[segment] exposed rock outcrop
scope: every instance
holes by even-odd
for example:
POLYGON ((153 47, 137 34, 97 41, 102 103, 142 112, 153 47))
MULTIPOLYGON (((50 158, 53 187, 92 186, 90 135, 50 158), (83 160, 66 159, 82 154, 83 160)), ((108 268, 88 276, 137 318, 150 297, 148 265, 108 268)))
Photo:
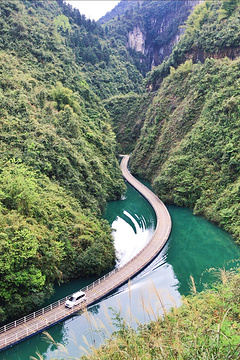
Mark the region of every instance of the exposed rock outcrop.
POLYGON ((129 47, 144 54, 145 52, 145 47, 146 35, 144 34, 139 26, 135 27, 134 27, 133 31, 128 33, 129 38, 128 43, 128 47, 129 47))
MULTIPOLYGON (((178 1, 166 2, 160 11, 152 12, 151 16, 148 16, 148 19, 134 26, 132 31, 129 31, 128 36, 128 41, 127 46, 130 48, 142 53, 147 61, 149 69, 162 63, 166 56, 169 56, 174 45, 179 41, 180 37, 184 32, 184 28, 182 27, 186 21, 190 13, 194 10, 195 6, 203 2, 203 0, 199 0, 191 1, 187 0, 185 1, 178 1)), ((144 7, 142 7, 139 11, 143 11, 144 7)))

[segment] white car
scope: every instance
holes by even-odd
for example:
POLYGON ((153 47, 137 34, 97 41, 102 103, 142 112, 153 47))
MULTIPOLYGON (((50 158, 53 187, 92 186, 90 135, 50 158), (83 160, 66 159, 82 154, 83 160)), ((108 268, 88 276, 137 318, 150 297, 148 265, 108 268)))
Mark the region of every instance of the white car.
POLYGON ((65 307, 69 308, 73 308, 76 305, 80 304, 82 302, 86 301, 86 295, 83 291, 79 291, 71 295, 71 297, 66 301, 65 306, 65 307))

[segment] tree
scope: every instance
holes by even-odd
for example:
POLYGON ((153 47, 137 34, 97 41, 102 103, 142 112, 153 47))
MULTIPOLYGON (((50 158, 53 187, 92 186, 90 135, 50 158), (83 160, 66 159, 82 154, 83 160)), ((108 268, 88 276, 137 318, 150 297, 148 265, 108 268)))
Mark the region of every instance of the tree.
POLYGON ((236 8, 236 7, 239 2, 239 0, 223 0, 222 8, 226 13, 228 17, 232 15, 232 14, 236 8))
POLYGON ((62 14, 63 15, 58 15, 53 21, 56 28, 58 32, 60 32, 64 35, 66 35, 69 31, 71 28, 71 24, 70 26, 69 20, 66 16, 62 14))
POLYGON ((76 96, 71 89, 64 87, 61 82, 57 81, 56 86, 52 88, 51 94, 54 101, 56 101, 57 105, 57 110, 59 111, 64 110, 65 105, 69 105, 76 113, 80 113, 80 106, 76 98, 76 96))

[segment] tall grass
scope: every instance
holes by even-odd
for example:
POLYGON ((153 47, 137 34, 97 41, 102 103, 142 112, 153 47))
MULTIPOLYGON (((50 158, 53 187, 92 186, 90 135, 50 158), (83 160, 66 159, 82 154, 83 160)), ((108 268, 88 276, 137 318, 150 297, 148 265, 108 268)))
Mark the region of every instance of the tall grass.
MULTIPOLYGON (((142 305, 147 323, 143 325, 139 323, 137 330, 133 330, 132 321, 136 321, 131 312, 131 289, 129 289, 130 304, 128 321, 122 317, 121 312, 116 312, 111 326, 117 325, 115 330, 99 349, 90 346, 80 360, 161 360, 170 360, 174 359, 185 360, 240 360, 240 272, 227 272, 222 270, 219 275, 220 280, 210 289, 197 293, 193 278, 191 278, 192 288, 192 294, 182 298, 182 303, 180 307, 173 306, 170 311, 165 308, 160 292, 155 288, 154 289, 163 314, 156 314, 152 307, 147 304, 142 300, 142 305)), ((89 316, 89 323, 92 328, 99 329, 99 324, 92 322, 89 316)), ((57 359, 71 359, 62 351, 63 356, 57 359)), ((32 359, 39 360, 41 356, 32 359)), ((103 330, 104 325, 100 324, 103 330)))

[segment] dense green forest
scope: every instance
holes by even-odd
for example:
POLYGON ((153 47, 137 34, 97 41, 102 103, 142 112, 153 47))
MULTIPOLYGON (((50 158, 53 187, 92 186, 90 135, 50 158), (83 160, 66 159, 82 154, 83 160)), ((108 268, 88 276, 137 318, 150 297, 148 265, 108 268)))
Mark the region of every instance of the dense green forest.
POLYGON ((123 0, 109 13, 99 21, 103 26, 106 36, 112 47, 117 47, 126 58, 131 58, 136 68, 143 76, 155 66, 161 64, 165 57, 170 54, 174 43, 176 43, 179 36, 183 31, 181 28, 184 24, 197 2, 197 1, 148 1, 125 1, 123 0), (131 44, 130 37, 134 39, 135 46, 131 44), (139 48, 139 41, 143 43, 139 48))
POLYGON ((139 140, 133 152, 131 168, 134 173, 151 180, 157 193, 165 202, 193 208, 196 214, 202 214, 233 234, 240 243, 239 196, 240 151, 239 147, 240 91, 239 81, 240 75, 240 62, 238 57, 230 58, 224 56, 232 49, 234 54, 238 46, 240 31, 239 27, 240 7, 239 1, 231 1, 232 8, 227 1, 222 4, 213 2, 207 2, 197 7, 195 11, 188 19, 186 32, 167 60, 149 75, 147 80, 153 79, 152 88, 158 84, 159 88, 148 110, 139 140), (176 67, 169 67, 170 74, 163 79, 163 74, 162 70, 169 66, 169 61, 172 61, 174 54, 184 53, 183 63, 176 67), (194 61, 194 55, 200 48, 200 38, 206 57, 205 61, 194 61), (203 39, 209 42, 218 44, 208 57, 207 48, 208 44, 203 43, 203 39), (191 49, 186 50, 186 44, 193 44, 191 49), (236 23, 235 32, 228 31, 236 23))
MULTIPOLYGON (((186 16, 181 2, 136 2, 113 18, 105 19, 103 26, 88 19, 63 1, 1 0, 0 5, 0 122, 1 130, 0 161, 0 321, 29 312, 53 292, 54 284, 63 282, 75 277, 99 274, 114 265, 116 255, 109 225, 100 217, 107 201, 121 198, 125 188, 116 157, 119 152, 132 152, 131 171, 152 181, 155 191, 165 202, 193 208, 196 214, 202 214, 228 231, 240 242, 240 177, 239 125, 240 113, 240 62, 239 58, 240 40, 240 0, 208 1, 198 6, 187 21, 184 33, 168 58, 144 77, 151 66, 152 58, 149 54, 166 45, 177 33, 186 16), (128 36, 136 25, 145 29, 146 43, 151 51, 147 56, 128 47, 128 36), (173 20, 165 38, 161 38, 153 25, 167 16, 167 4, 180 15, 173 20)), ((233 336, 239 320, 234 309, 231 317, 233 336)), ((212 301, 212 309, 218 305, 209 294, 203 301, 212 301)), ((137 342, 152 336, 144 330, 137 342)), ((131 332, 127 332, 124 342, 136 335, 131 332)), ((236 307, 237 295, 231 297, 232 307, 236 307)), ((235 277, 228 293, 240 280, 235 277)), ((185 308, 179 312, 187 318, 188 312, 185 308)), ((227 311, 225 303, 218 312, 227 311)), ((167 318, 163 328, 169 325, 167 318)))
POLYGON ((134 149, 136 142, 140 135, 140 132, 144 123, 149 106, 153 98, 153 94, 149 93, 142 95, 131 93, 126 95, 117 96, 106 99, 103 103, 105 107, 109 113, 112 120, 112 126, 115 133, 118 146, 119 153, 131 153, 134 149))
MULTIPOLYGON (((78 13, 79 17, 75 20, 75 12, 69 7, 54 1, 19 1, 5 0, 0 2, 0 116, 1 136, 0 151, 1 155, 0 166, 0 278, 0 321, 10 316, 16 316, 25 313, 40 305, 46 296, 52 293, 54 283, 65 281, 73 277, 97 274, 110 268, 115 263, 115 252, 110 227, 100 216, 107 200, 119 198, 125 188, 116 156, 116 145, 115 136, 111 128, 109 117, 100 100, 86 80, 86 75, 80 61, 72 49, 70 42, 76 31, 83 32, 82 41, 94 36, 96 24, 87 20, 78 13)), ((82 62, 87 62, 86 55, 82 54, 82 62)))
POLYGON ((76 87, 77 78, 73 79, 76 64, 81 72, 82 77, 100 98, 103 98, 132 91, 142 92, 142 76, 133 64, 131 57, 115 47, 105 37, 105 32, 96 22, 85 18, 80 12, 61 0, 55 1, 29 1, 25 0, 8 2, 4 0, 1 5, 1 48, 10 52, 16 52, 21 57, 34 58, 36 70, 40 68, 41 77, 43 77, 42 71, 44 65, 49 82, 54 82, 54 73, 58 72, 58 80, 65 83, 71 88, 76 87), (58 64, 58 60, 65 64, 58 64))

